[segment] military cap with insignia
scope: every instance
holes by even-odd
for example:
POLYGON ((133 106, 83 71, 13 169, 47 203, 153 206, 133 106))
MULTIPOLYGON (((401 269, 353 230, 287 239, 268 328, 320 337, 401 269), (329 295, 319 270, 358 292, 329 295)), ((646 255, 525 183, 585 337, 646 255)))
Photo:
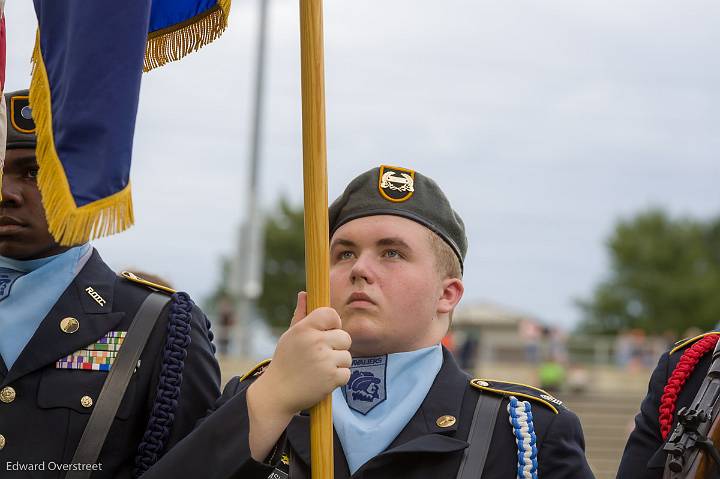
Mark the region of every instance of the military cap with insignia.
POLYGON ((458 258, 462 268, 468 245, 464 224, 457 212, 453 210, 448 199, 435 181, 419 172, 405 168, 383 165, 365 172, 352 180, 340 197, 333 202, 329 209, 329 227, 331 236, 340 227, 349 221, 363 217, 377 215, 393 215, 403 217, 418 222, 435 233, 450 246, 458 258))
POLYGON ((4 93, 4 99, 6 103, 6 109, 8 117, 7 128, 7 149, 22 148, 35 148, 36 145, 35 124, 32 118, 32 111, 29 104, 29 90, 21 90, 17 91, 4 93))

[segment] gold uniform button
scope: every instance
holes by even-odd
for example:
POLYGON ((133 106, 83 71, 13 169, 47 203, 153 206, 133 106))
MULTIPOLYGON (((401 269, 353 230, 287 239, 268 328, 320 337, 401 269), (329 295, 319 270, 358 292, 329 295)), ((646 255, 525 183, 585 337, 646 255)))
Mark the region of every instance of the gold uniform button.
POLYGON ((1 450, 5 447, 6 443, 6 439, 5 438, 1 433, 0 435, 0 450, 1 450))
POLYGON ((453 416, 449 415, 446 415, 439 417, 436 422, 437 426, 444 428, 450 427, 456 423, 456 418, 453 416))
POLYGON ((88 408, 92 407, 93 403, 93 401, 91 397, 86 395, 87 396, 83 396, 80 401, 82 406, 86 408, 88 408))
POLYGON ((16 391, 11 387, 6 387, 1 390, 0 391, 0 400, 4 403, 10 403, 14 401, 16 397, 16 391))
POLYGON ((79 328, 80 322, 75 318, 71 317, 67 317, 60 321, 60 327, 62 331, 68 334, 75 333, 79 328))

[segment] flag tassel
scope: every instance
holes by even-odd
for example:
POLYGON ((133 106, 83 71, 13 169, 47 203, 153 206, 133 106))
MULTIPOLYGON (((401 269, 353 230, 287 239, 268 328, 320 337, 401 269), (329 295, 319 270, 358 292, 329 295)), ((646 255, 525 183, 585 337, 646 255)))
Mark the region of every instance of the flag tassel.
POLYGON ((33 117, 38 135, 36 156, 39 167, 38 182, 50 232, 58 243, 66 246, 84 243, 90 239, 111 235, 129 228, 134 222, 132 204, 131 187, 129 183, 125 188, 112 195, 80 207, 76 205, 65 173, 54 146, 50 92, 47 74, 40 50, 39 31, 38 32, 32 58, 33 66, 33 73, 30 87, 33 117))
POLYGON ((180 59, 217 39, 226 29, 232 0, 219 0, 215 6, 196 16, 176 25, 151 33, 148 37, 143 68, 145 72, 180 59))

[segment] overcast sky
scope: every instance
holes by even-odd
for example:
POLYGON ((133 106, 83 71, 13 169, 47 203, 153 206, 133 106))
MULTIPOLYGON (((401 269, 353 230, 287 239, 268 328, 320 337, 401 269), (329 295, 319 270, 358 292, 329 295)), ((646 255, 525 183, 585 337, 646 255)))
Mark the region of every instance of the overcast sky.
MULTIPOLYGON (((359 173, 383 163, 413 168, 436 179, 466 222, 470 244, 466 265, 464 304, 487 300, 535 314, 549 323, 571 327, 580 318, 572 299, 588 295, 609 269, 604 243, 616 220, 652 206, 705 219, 719 213, 720 148, 720 3, 714 0, 685 2, 570 0, 500 2, 447 0, 345 1, 325 1, 325 29, 329 189, 331 201, 359 173)), ((220 257, 234 252, 237 226, 243 215, 257 13, 256 1, 235 1, 226 34, 199 52, 144 76, 135 140, 132 176, 136 225, 124 234, 94 242, 115 269, 136 268, 159 274, 200 300, 218 283, 220 257)), ((301 203, 302 185, 298 2, 271 0, 266 115, 262 172, 262 206, 269 209, 281 194, 301 203)), ((31 1, 6 4, 8 36, 7 91, 28 86, 30 76, 29 62, 36 24, 31 1)))

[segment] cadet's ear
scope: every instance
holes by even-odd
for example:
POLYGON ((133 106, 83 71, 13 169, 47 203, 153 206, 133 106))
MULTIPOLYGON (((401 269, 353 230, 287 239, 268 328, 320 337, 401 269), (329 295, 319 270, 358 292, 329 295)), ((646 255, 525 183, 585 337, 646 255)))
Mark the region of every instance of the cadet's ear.
POLYGON ((442 281, 442 289, 437 308, 437 312, 441 314, 449 313, 456 307, 463 295, 464 291, 464 286, 462 282, 459 278, 447 278, 442 281))

